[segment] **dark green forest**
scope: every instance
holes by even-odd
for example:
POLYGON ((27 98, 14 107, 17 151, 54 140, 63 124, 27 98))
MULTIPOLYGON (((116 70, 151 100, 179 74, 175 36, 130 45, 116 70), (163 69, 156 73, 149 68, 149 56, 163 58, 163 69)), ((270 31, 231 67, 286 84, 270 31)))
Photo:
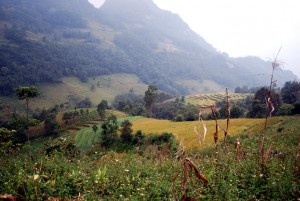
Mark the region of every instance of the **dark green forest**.
MULTIPOLYGON (((76 76, 84 83, 88 77, 117 73, 135 73, 144 83, 154 85, 171 94, 184 95, 188 93, 188 88, 179 84, 179 80, 195 80, 199 82, 206 80, 211 80, 223 86, 232 88, 241 84, 252 86, 262 86, 267 82, 265 77, 256 76, 258 69, 262 74, 267 73, 270 63, 255 57, 239 58, 231 58, 225 53, 218 52, 200 36, 195 33, 176 15, 168 11, 161 10, 153 4, 149 5, 142 1, 134 7, 134 14, 128 15, 131 11, 130 0, 127 6, 117 4, 112 1, 107 1, 100 9, 96 9, 85 0, 69 1, 71 0, 54 1, 2 0, 0 4, 0 91, 1 95, 12 95, 11 91, 18 86, 45 83, 59 82, 62 77, 69 76, 76 76), (113 13, 118 6, 123 7, 123 12, 113 13), (147 20, 142 13, 152 16, 151 20, 147 20), (166 49, 169 45, 172 49, 166 49), (96 29, 95 26, 102 27, 96 29)), ((290 71, 280 71, 277 75, 279 84, 289 80, 294 80, 295 76, 290 71)))

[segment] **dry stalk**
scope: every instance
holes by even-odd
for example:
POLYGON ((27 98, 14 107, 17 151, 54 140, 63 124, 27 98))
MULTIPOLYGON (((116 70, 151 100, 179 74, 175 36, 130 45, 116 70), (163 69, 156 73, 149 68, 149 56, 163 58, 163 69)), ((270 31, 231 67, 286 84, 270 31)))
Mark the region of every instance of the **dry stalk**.
POLYGON ((208 181, 206 177, 198 170, 196 166, 191 160, 192 159, 186 158, 185 160, 189 166, 190 168, 190 169, 194 170, 195 175, 198 179, 198 180, 203 182, 205 187, 208 185, 208 181))
POLYGON ((236 159, 239 163, 240 159, 240 141, 241 140, 237 139, 235 144, 236 154, 236 159))
POLYGON ((189 158, 185 158, 184 161, 184 176, 182 185, 183 187, 183 193, 182 200, 187 200, 188 198, 187 192, 188 193, 187 187, 187 183, 188 183, 190 179, 189 174, 189 170, 193 170, 194 172, 194 174, 198 180, 198 181, 202 181, 205 187, 207 187, 208 183, 208 181, 206 177, 199 171, 194 163, 189 158))
POLYGON ((273 111, 274 111, 274 107, 272 101, 272 86, 276 83, 276 79, 274 82, 274 71, 283 64, 278 60, 278 56, 281 50, 281 47, 272 63, 272 70, 270 84, 266 100, 266 110, 267 108, 265 119, 264 130, 262 134, 260 146, 260 163, 262 174, 264 171, 264 167, 265 161, 267 157, 265 154, 265 138, 267 130, 267 126, 268 120, 271 116, 273 111))
MULTIPOLYGON (((181 186, 183 191, 183 196, 182 194, 181 200, 195 200, 192 198, 188 197, 188 190, 187 188, 189 180, 190 182, 189 170, 193 170, 195 176, 198 181, 202 181, 205 187, 207 187, 208 183, 208 181, 204 174, 201 173, 191 159, 187 158, 185 155, 185 148, 182 143, 180 143, 180 147, 181 147, 180 151, 178 153, 178 158, 182 158, 183 160, 183 177, 180 183, 181 186)), ((180 169, 173 178, 173 194, 176 195, 176 191, 175 186, 176 181, 179 176, 180 172, 180 169)))
POLYGON ((265 161, 268 161, 271 157, 271 155, 272 145, 270 145, 269 149, 268 149, 266 154, 265 157, 265 161))
POLYGON ((206 123, 205 123, 201 117, 202 113, 202 108, 200 108, 199 111, 199 117, 198 121, 199 123, 195 125, 194 130, 198 138, 198 141, 201 146, 204 143, 207 131, 206 123), (200 130, 198 131, 197 132, 198 125, 199 125, 202 124, 203 130, 203 134, 200 130))
MULTIPOLYGON (((214 183, 214 187, 216 187, 218 182, 218 154, 219 156, 218 151, 218 133, 219 127, 217 118, 216 113, 216 109, 215 105, 211 105, 211 110, 213 117, 215 121, 215 131, 214 135, 215 149, 215 158, 214 163, 215 167, 214 178, 215 178, 214 183)), ((214 197, 213 198, 214 200, 214 197)))
POLYGON ((213 117, 215 121, 215 127, 216 129, 214 135, 214 141, 216 145, 218 141, 218 133, 219 127, 217 118, 216 113, 216 106, 214 105, 212 105, 210 106, 213 117))
POLYGON ((226 115, 227 117, 226 128, 224 132, 224 142, 226 142, 226 139, 228 132, 230 120, 230 114, 231 116, 230 109, 230 105, 229 100, 230 96, 229 95, 227 87, 226 90, 226 95, 225 93, 226 101, 226 115))

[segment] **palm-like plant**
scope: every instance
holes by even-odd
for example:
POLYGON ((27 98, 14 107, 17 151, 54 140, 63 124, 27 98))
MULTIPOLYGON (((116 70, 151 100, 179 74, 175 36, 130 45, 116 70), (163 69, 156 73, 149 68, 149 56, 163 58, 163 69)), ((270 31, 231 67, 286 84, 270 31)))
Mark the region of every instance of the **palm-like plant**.
MULTIPOLYGON (((24 87, 20 87, 15 90, 15 93, 19 100, 25 100, 26 102, 26 128, 28 132, 29 120, 29 100, 34 98, 40 95, 40 93, 36 87, 32 86, 26 86, 24 87)), ((28 143, 30 143, 29 139, 29 135, 27 131, 27 137, 28 143)))

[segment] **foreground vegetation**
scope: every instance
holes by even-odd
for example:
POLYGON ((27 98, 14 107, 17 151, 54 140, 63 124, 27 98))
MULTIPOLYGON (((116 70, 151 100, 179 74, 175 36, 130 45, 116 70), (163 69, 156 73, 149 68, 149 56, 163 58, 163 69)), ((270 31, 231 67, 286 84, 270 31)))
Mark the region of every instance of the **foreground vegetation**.
POLYGON ((261 173, 258 163, 258 144, 261 127, 257 127, 252 135, 248 133, 251 126, 245 126, 245 131, 235 136, 228 136, 226 144, 219 142, 219 154, 215 156, 214 147, 199 149, 186 150, 184 154, 179 146, 177 153, 171 150, 170 146, 150 144, 144 146, 136 145, 131 149, 116 152, 114 147, 106 148, 96 143, 93 148, 81 153, 70 138, 58 138, 45 144, 42 148, 34 150, 30 158, 26 152, 27 146, 12 150, 1 154, 0 173, 1 179, 0 194, 10 194, 21 199, 32 200, 58 199, 65 200, 149 200, 179 200, 183 195, 183 183, 187 186, 188 197, 201 200, 299 200, 300 183, 299 134, 299 117, 284 117, 269 127, 267 132, 266 145, 270 147, 264 173, 261 173), (189 182, 185 181, 183 161, 184 156, 189 157, 209 182, 206 188, 191 171, 189 174, 189 182), (237 138, 241 143, 238 151, 235 146, 237 138))
POLYGON ((300 166, 299 151, 300 147, 299 136, 299 100, 298 91, 299 82, 288 82, 278 95, 270 85, 270 89, 262 88, 255 93, 254 99, 248 98, 243 102, 229 102, 228 89, 224 100, 215 105, 198 107, 185 102, 185 97, 168 100, 170 96, 164 93, 158 93, 156 86, 149 86, 144 97, 130 93, 117 96, 111 107, 106 100, 102 100, 96 108, 91 109, 91 101, 87 99, 80 101, 73 110, 62 104, 29 116, 29 109, 33 99, 38 95, 35 87, 21 87, 16 91, 19 99, 26 103, 26 115, 15 115, 0 127, 0 175, 3 185, 0 186, 0 198, 7 198, 27 200, 158 200, 299 200, 299 170, 300 166), (254 119, 234 119, 246 114, 254 119), (202 116, 213 121, 203 122, 202 116), (164 118, 170 120, 160 120, 146 117, 164 118), (281 99, 286 102, 280 107, 281 99), (112 108, 120 110, 117 114, 112 108), (204 109, 208 112, 201 116, 204 109), (250 108, 243 112, 242 108, 250 108), (257 118, 265 115, 265 119, 257 118), (267 108, 264 104, 267 99, 267 108), (270 118, 272 114, 278 115, 270 118))

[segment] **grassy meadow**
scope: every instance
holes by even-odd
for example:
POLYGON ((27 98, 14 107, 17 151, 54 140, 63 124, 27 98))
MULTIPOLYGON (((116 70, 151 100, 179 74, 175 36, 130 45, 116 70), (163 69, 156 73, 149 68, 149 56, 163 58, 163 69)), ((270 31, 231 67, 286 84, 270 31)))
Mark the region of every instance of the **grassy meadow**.
MULTIPOLYGON (((108 102, 112 102, 115 96, 120 94, 127 93, 131 91, 136 94, 144 94, 148 86, 140 81, 140 79, 134 75, 128 74, 112 74, 114 75, 97 76, 99 77, 89 78, 86 83, 81 82, 78 78, 73 77, 69 77, 63 78, 60 83, 48 84, 42 84, 38 86, 39 90, 43 92, 41 96, 33 100, 30 106, 33 109, 38 108, 42 109, 44 108, 48 108, 57 104, 64 104, 72 109, 76 103, 89 97, 93 105, 95 106, 100 103, 101 100, 107 100, 108 102)), ((21 101, 20 104, 24 104, 21 101)))

